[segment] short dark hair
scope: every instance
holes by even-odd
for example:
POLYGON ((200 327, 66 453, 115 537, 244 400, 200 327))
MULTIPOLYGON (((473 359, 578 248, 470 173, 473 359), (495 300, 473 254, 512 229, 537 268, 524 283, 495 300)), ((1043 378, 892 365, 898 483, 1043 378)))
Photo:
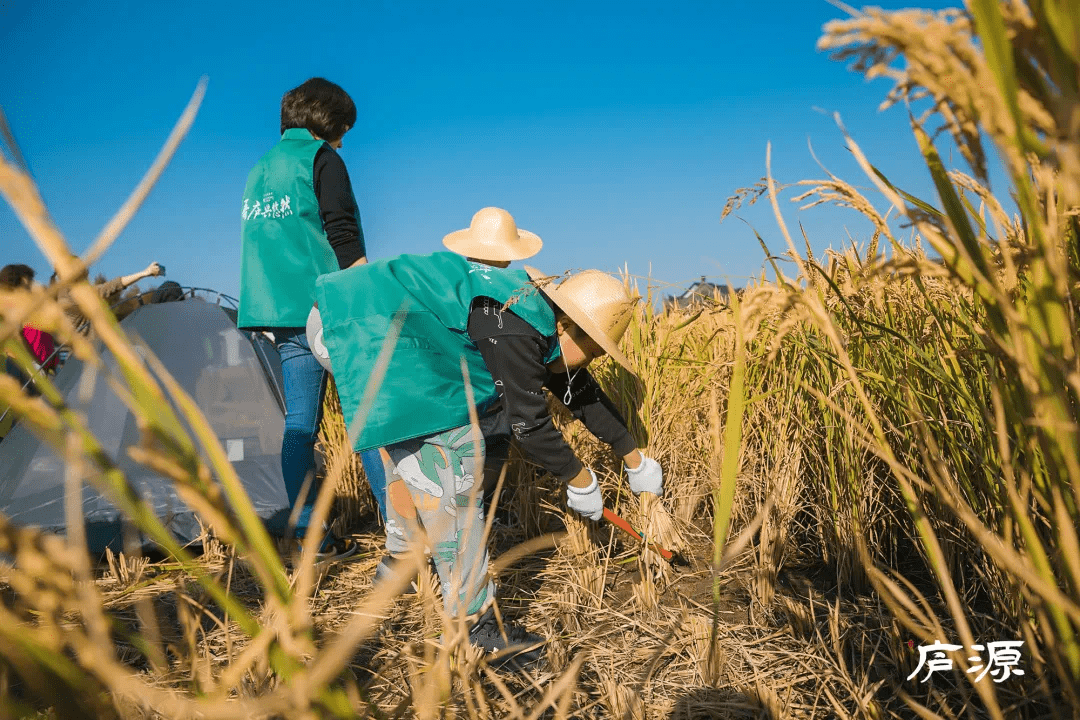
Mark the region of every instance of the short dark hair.
POLYGON ((11 289, 15 289, 19 288, 28 280, 32 282, 36 274, 32 268, 24 264, 10 264, 0 269, 0 286, 11 289))
POLYGON ((153 292, 151 303, 160 303, 178 301, 184 300, 184 292, 181 286, 177 282, 169 280, 164 282, 153 292))
POLYGON ((322 78, 311 78, 299 86, 289 91, 283 96, 281 104, 281 132, 294 128, 305 128, 325 141, 337 141, 355 124, 357 115, 356 106, 348 94, 338 85, 322 78))

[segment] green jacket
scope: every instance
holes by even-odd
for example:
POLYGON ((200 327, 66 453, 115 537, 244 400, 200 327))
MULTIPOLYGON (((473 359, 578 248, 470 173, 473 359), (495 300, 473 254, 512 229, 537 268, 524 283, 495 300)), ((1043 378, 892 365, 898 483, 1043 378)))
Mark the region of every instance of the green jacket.
POLYGON ((338 269, 337 259, 323 229, 313 178, 314 159, 325 141, 314 139, 307 129, 290 129, 285 131, 280 142, 263 156, 249 175, 244 197, 241 228, 242 248, 238 326, 242 328, 261 327, 303 327, 314 301, 315 280, 318 276, 338 269))
POLYGON ((469 423, 468 403, 462 365, 464 361, 477 411, 483 416, 499 396, 482 356, 466 330, 473 299, 484 296, 509 305, 513 312, 551 340, 547 363, 559 356, 554 313, 523 271, 495 268, 468 261, 455 253, 441 252, 426 256, 404 255, 324 275, 316 281, 316 296, 322 319, 323 334, 353 448, 359 451, 435 434, 469 423), (381 383, 377 386, 364 422, 358 414, 369 380, 377 378, 378 358, 386 337, 395 327, 399 329, 381 383))

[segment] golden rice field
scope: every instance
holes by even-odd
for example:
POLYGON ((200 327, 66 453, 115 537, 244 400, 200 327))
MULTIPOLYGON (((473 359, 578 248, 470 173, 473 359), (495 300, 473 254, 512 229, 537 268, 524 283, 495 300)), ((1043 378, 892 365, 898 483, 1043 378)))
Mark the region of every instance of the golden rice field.
MULTIPOLYGON (((609 506, 691 561, 676 568, 606 524, 586 524, 564 510, 562 488, 519 455, 509 463, 496 517, 490 533, 501 615, 548 637, 547 668, 528 677, 493 671, 469 646, 457 621, 442 616, 435 582, 406 597, 370 590, 382 540, 359 463, 347 449, 340 412, 330 406, 322 428, 327 480, 316 510, 363 544, 356 559, 326 568, 282 551, 254 516, 227 459, 189 398, 177 403, 196 435, 189 438, 159 386, 92 288, 73 279, 110 244, 146 194, 141 190, 82 260, 71 258, 27 175, 0 160, 0 189, 40 244, 106 347, 116 355, 145 431, 138 459, 172 477, 207 524, 206 552, 192 558, 138 502, 76 414, 54 404, 55 393, 31 400, 0 375, 0 406, 10 404, 164 548, 168 561, 121 557, 94 565, 79 548, 78 527, 64 539, 13 526, 0 516, 0 552, 16 557, 0 586, 0 718, 661 718, 1059 718, 1080 716, 1080 333, 1080 13, 1065 0, 969 0, 966 11, 865 11, 826 26, 821 46, 867 75, 893 78, 891 101, 911 104, 914 132, 939 197, 915 198, 891 184, 847 137, 866 176, 778 184, 771 176, 733 195, 725 214, 753 201, 773 204, 782 247, 765 248, 770 271, 737 298, 664 315, 644 303, 623 344, 641 380, 606 362, 595 371, 643 446, 665 469, 666 496, 644 508, 626 491, 614 456, 565 414, 559 422, 578 454, 599 472, 609 506), (871 240, 815 257, 782 221, 790 201, 841 205, 864 217, 871 240), (950 669, 920 663, 921 650, 937 641, 958 646, 950 669), (1007 194, 989 192, 990 145, 1013 183, 1007 194), (1003 645, 994 657, 990 643, 1022 641, 1016 663, 1003 645), (854 186, 874 184, 873 201, 854 186)), ((13 338, 24 317, 70 341, 78 357, 95 357, 45 292, 0 296, 0 341, 13 338)), ((194 118, 197 96, 146 181, 152 184, 194 118)), ((644 296, 655 289, 630 279, 644 296)))

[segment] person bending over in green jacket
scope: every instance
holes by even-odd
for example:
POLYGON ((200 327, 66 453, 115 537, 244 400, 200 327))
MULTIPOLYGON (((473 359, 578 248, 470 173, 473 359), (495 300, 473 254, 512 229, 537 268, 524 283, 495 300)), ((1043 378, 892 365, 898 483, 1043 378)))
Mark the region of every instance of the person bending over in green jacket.
POLYGON ((469 638, 476 644, 523 667, 540 660, 542 638, 512 625, 502 636, 491 609, 496 589, 489 576, 481 492, 476 486, 483 468, 484 438, 470 426, 465 372, 482 426, 499 412, 526 455, 567 483, 567 506, 590 520, 600 520, 604 503, 595 474, 577 458, 552 421, 544 392, 546 387, 625 461, 632 491, 663 494, 662 468, 638 450, 620 415, 585 368, 594 359, 606 354, 630 369, 617 345, 631 320, 635 303, 620 280, 598 271, 584 271, 552 284, 536 269, 483 272, 461 257, 447 252, 425 256, 403 256, 320 277, 316 284, 317 305, 308 321, 309 343, 326 347, 324 362, 335 376, 354 450, 383 447, 393 472, 387 488, 387 551, 392 555, 404 554, 412 541, 427 540, 441 584, 445 610, 450 617, 465 616, 472 624, 469 638), (398 336, 380 385, 366 401, 364 393, 387 335, 398 336), (357 411, 370 402, 366 420, 357 411))
MULTIPOLYGON (((512 215, 502 208, 487 207, 475 212, 468 228, 448 233, 443 239, 443 245, 453 252, 465 257, 471 264, 471 272, 491 273, 508 267, 512 261, 528 259, 538 253, 544 243, 537 234, 518 228, 512 215)), ((508 458, 511 439, 508 425, 489 422, 483 428, 486 449, 484 477, 485 507, 491 507, 495 488, 502 467, 508 458)), ((375 584, 380 583, 393 575, 392 556, 386 555, 376 567, 375 584)), ((376 495, 384 525, 387 519, 385 496, 376 495)), ((384 476, 390 477, 393 469, 385 466, 389 458, 384 457, 384 476)))

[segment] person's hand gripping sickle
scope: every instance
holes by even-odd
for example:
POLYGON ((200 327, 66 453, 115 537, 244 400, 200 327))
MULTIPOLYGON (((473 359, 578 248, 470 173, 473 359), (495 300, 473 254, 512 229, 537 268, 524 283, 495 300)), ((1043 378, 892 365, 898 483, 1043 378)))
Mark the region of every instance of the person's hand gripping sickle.
POLYGON ((590 468, 584 468, 582 472, 567 485, 567 505, 583 517, 596 521, 600 520, 603 514, 603 499, 596 476, 590 468), (591 482, 586 487, 577 487, 573 484, 586 473, 591 482))
MULTIPOLYGON (((567 506, 586 518, 597 521, 603 516, 603 499, 596 476, 591 469, 586 468, 567 485, 567 506)), ((648 492, 659 497, 663 495, 663 475, 661 467, 657 461, 640 453, 640 462, 634 467, 630 467, 631 457, 640 451, 636 451, 626 457, 629 482, 632 491, 636 496, 643 492, 648 492)))

